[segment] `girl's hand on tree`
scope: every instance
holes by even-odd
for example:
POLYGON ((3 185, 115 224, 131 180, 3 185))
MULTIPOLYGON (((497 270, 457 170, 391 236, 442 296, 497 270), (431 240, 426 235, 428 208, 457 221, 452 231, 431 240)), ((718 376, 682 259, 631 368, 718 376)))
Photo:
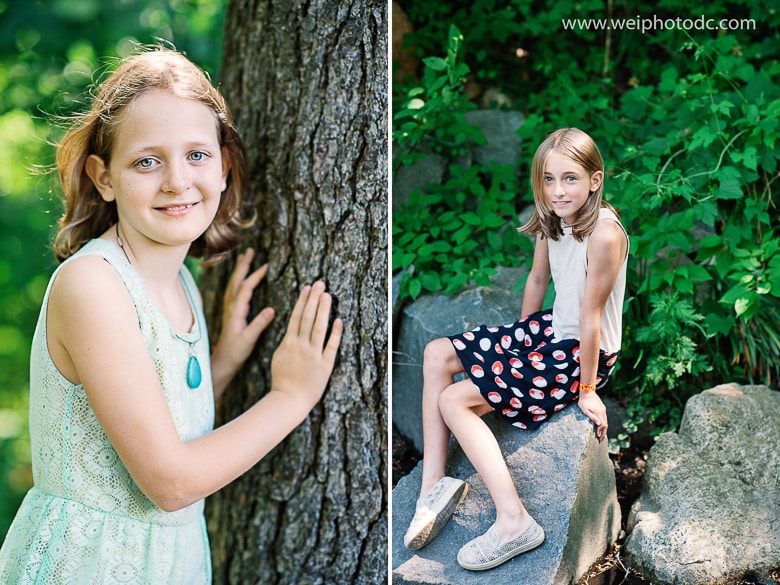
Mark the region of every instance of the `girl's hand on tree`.
POLYGON ((596 426, 596 436, 601 443, 607 436, 608 423, 607 418, 606 408, 599 396, 594 392, 580 393, 577 403, 579 407, 583 412, 596 426))
POLYGON ((267 307, 258 313, 251 321, 247 322, 253 292, 266 275, 268 266, 266 264, 249 274, 249 270, 254 256, 254 250, 250 247, 245 253, 240 255, 224 295, 222 329, 212 357, 212 367, 215 389, 222 386, 223 377, 225 384, 232 378, 250 355, 259 337, 273 319, 275 313, 273 308, 267 307))
POLYGON ((343 321, 339 318, 334 319, 329 339, 327 333, 332 301, 331 295, 325 291, 325 284, 319 281, 310 286, 304 287, 292 312, 287 330, 278 348, 274 353, 271 364, 272 390, 282 392, 299 400, 308 401, 311 407, 321 398, 333 369, 343 330, 343 321))

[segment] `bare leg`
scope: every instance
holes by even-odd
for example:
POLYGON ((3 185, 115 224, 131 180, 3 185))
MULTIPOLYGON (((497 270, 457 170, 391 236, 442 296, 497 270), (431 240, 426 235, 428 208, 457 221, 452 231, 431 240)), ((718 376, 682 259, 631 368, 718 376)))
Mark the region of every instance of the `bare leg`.
POLYGON ((450 432, 439 410, 439 398, 442 391, 453 383, 453 375, 464 371, 456 352, 449 339, 439 338, 429 343, 425 348, 423 366, 424 383, 422 404, 424 449, 423 458, 423 467, 420 497, 424 497, 444 475, 450 432))
POLYGON ((523 505, 517 493, 498 443, 493 433, 481 417, 493 409, 483 398, 474 384, 468 379, 448 387, 439 394, 439 408, 444 421, 456 437, 464 452, 484 481, 496 507, 497 516, 495 527, 499 536, 504 540, 515 537, 531 525, 532 519, 523 505))

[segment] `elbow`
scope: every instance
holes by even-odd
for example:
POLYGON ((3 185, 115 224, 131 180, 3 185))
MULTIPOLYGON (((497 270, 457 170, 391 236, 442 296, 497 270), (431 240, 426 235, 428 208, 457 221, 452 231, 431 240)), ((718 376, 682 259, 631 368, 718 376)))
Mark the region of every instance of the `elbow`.
POLYGON ((141 478, 136 479, 136 483, 147 498, 156 506, 166 512, 176 512, 198 501, 203 497, 192 489, 193 482, 187 481, 183 472, 175 466, 165 466, 165 469, 150 470, 141 478))
POLYGON ((581 338, 592 337, 592 336, 600 333, 601 321, 600 316, 586 315, 581 315, 579 320, 580 334, 581 338))
POLYGON ((164 512, 177 512, 196 502, 197 500, 190 501, 186 498, 175 494, 157 494, 153 496, 147 494, 147 496, 152 502, 156 506, 164 512))
POLYGON ((546 290, 549 283, 549 275, 544 274, 538 271, 532 270, 529 274, 526 281, 527 285, 533 287, 546 290))
POLYGON ((160 484, 156 485, 151 489, 144 489, 142 490, 149 500, 156 506, 165 512, 176 512, 196 502, 202 498, 194 497, 182 489, 172 485, 162 485, 162 481, 160 484))

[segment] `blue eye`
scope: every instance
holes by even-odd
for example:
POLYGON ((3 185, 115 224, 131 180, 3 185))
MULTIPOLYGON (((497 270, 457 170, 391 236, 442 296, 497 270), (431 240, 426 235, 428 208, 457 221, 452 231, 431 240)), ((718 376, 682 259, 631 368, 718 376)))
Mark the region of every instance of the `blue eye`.
POLYGON ((154 163, 154 159, 146 157, 140 160, 135 165, 142 169, 148 169, 152 167, 154 163))
POLYGON ((195 151, 190 154, 190 159, 194 162, 200 162, 204 161, 207 157, 208 156, 205 152, 199 151, 195 151))

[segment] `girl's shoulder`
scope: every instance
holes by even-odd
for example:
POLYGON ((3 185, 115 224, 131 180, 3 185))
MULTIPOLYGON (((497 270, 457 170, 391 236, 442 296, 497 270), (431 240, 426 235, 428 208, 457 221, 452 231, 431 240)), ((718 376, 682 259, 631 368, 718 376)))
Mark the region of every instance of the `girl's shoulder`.
POLYGON ((619 224, 621 223, 618 215, 616 211, 610 206, 603 205, 603 206, 599 208, 599 215, 598 217, 599 223, 605 219, 611 219, 619 224))
POLYGON ((610 206, 600 207, 598 220, 595 225, 593 234, 600 231, 603 232, 608 232, 613 231, 627 238, 628 235, 616 211, 610 206))
POLYGON ((49 354, 55 366, 72 384, 84 384, 84 379, 78 374, 77 359, 84 363, 108 363, 117 356, 115 351, 117 340, 126 340, 138 327, 138 315, 124 282, 113 266, 99 254, 77 254, 64 261, 54 274, 42 310, 49 354))
POLYGON ((91 307, 111 307, 126 306, 127 289, 118 271, 115 261, 112 257, 112 243, 97 239, 87 244, 80 250, 61 264, 53 274, 49 298, 49 302, 56 310, 58 306, 68 311, 89 313, 91 307))
POLYGON ((613 240, 617 241, 626 239, 626 234, 624 229, 618 219, 616 218, 601 218, 595 227, 590 237, 590 241, 613 240))
POLYGON ((86 266, 102 266, 103 263, 108 267, 113 267, 114 271, 119 271, 124 258, 119 250, 113 243, 101 238, 96 238, 89 241, 73 254, 62 262, 53 275, 53 278, 59 278, 62 272, 74 272, 73 265, 78 265, 82 266, 81 271, 86 266))
POLYGON ((627 254, 628 242, 628 235, 615 212, 608 208, 601 208, 599 216, 599 220, 596 225, 588 240, 588 251, 599 253, 613 248, 621 249, 625 248, 627 254))

